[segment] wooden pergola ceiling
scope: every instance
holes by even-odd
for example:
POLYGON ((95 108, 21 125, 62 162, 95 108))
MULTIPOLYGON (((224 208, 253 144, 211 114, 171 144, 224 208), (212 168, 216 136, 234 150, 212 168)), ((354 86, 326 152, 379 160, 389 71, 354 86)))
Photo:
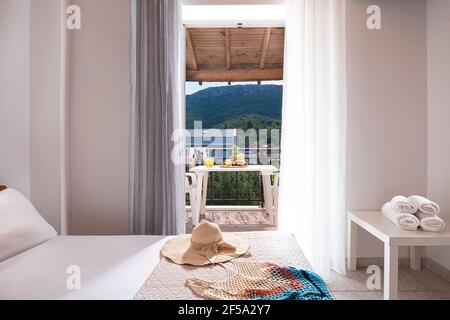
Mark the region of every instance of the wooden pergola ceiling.
POLYGON ((254 81, 258 82, 283 79, 285 29, 280 27, 266 28, 187 28, 186 33, 186 62, 187 66, 186 81, 203 82, 237 82, 254 81))

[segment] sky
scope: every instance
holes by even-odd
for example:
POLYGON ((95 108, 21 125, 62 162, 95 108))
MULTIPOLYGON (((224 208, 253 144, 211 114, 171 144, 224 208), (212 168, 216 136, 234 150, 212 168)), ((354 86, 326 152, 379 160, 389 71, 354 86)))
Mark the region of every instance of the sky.
POLYGON ((188 23, 191 22, 203 22, 220 21, 222 22, 227 21, 232 22, 239 21, 243 22, 250 21, 284 21, 286 18, 286 5, 244 5, 240 4, 238 5, 183 5, 183 21, 188 23))
MULTIPOLYGON (((185 90, 185 94, 188 95, 192 94, 205 89, 212 87, 216 87, 227 86, 228 84, 227 82, 219 83, 214 83, 210 82, 208 83, 204 82, 202 86, 197 82, 186 82, 185 90)), ((265 81, 261 83, 263 84, 261 85, 270 85, 268 84, 282 85, 283 81, 265 81)), ((232 85, 242 85, 257 84, 256 82, 233 82, 232 85)))

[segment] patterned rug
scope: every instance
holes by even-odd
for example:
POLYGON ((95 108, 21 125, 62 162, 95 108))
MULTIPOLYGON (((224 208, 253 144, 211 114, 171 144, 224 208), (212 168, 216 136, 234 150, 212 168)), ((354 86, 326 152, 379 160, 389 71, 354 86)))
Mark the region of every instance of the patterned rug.
MULTIPOLYGON (((205 216, 202 216, 201 219, 205 219, 208 221, 221 225, 259 225, 261 226, 266 225, 270 225, 270 221, 267 213, 263 211, 211 211, 205 213, 205 216)), ((189 223, 191 218, 191 213, 188 211, 186 214, 186 223, 189 223)))

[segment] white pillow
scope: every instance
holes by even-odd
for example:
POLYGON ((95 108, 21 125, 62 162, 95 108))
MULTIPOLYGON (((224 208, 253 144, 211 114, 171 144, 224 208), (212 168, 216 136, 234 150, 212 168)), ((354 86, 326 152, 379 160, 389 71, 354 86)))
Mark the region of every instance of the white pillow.
POLYGON ((20 193, 13 189, 7 189, 0 192, 0 262, 36 246, 57 235, 56 230, 44 220, 31 203, 20 193))

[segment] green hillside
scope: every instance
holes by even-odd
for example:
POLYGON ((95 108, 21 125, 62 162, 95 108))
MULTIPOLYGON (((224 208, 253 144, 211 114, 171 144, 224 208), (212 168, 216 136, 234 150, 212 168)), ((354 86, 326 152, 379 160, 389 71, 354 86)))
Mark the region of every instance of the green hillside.
POLYGON ((186 97, 186 125, 188 129, 193 129, 194 121, 203 120, 203 128, 228 128, 245 129, 280 128, 281 124, 282 86, 276 85, 238 85, 236 86, 229 86, 208 88, 186 97))
POLYGON ((245 130, 252 129, 281 129, 281 120, 264 116, 252 114, 253 115, 247 115, 240 117, 235 117, 220 124, 214 127, 220 129, 241 129, 245 130))

